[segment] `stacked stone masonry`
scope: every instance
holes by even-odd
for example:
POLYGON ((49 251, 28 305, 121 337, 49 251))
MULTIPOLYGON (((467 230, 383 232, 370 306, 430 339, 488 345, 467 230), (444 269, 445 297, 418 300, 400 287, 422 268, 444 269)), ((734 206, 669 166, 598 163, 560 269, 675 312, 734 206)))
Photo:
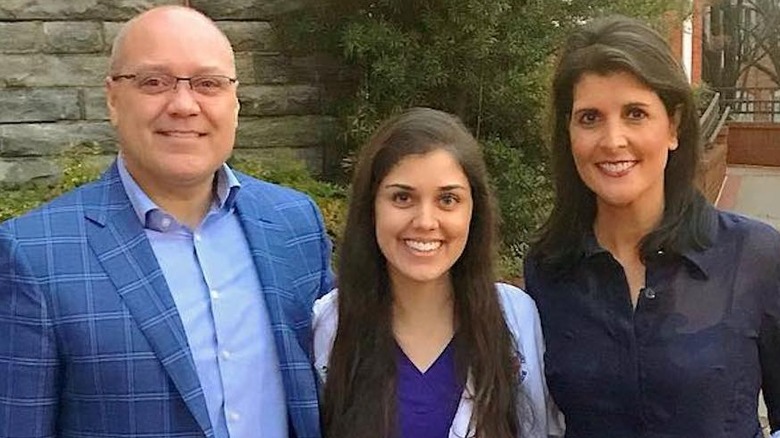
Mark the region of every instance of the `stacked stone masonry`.
MULTIPOLYGON (((74 146, 86 143, 98 145, 107 156, 116 153, 116 141, 107 116, 103 86, 111 44, 122 24, 137 13, 156 5, 185 4, 183 1, 113 0, 3 0, 0 5, 0 185, 15 185, 38 181, 47 182, 59 178, 56 156, 74 146)), ((271 158, 282 156, 305 160, 315 171, 321 170, 324 150, 334 132, 335 120, 324 114, 326 82, 339 80, 342 73, 333 63, 320 57, 295 57, 282 53, 273 23, 280 15, 303 8, 304 0, 192 0, 189 4, 215 20, 231 41, 235 49, 241 108, 236 153, 271 158)))

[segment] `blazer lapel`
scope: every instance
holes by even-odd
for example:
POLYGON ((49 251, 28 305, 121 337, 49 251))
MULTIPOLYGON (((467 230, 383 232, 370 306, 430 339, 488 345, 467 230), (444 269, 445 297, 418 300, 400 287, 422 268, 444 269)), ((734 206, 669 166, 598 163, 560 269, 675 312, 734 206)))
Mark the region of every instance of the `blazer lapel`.
MULTIPOLYGON (((278 221, 271 205, 267 205, 262 198, 251 193, 248 187, 242 187, 236 200, 236 207, 258 274, 264 299, 271 323, 286 395, 288 412, 291 419, 301 417, 298 412, 301 408, 299 399, 302 395, 294 392, 296 388, 304 394, 307 387, 316 388, 313 373, 309 373, 312 382, 301 381, 307 375, 300 373, 300 362, 310 363, 310 356, 295 340, 294 334, 302 322, 311 320, 311 311, 305 307, 291 289, 293 282, 291 265, 296 262, 288 256, 287 241, 289 237, 283 226, 278 221)), ((293 421, 293 426, 300 427, 293 421)))
POLYGON ((198 423, 208 437, 212 435, 211 427, 205 400, 183 326, 165 279, 143 229, 121 183, 115 163, 104 175, 99 183, 90 193, 97 197, 91 205, 86 198, 87 236, 91 247, 136 322, 198 423))

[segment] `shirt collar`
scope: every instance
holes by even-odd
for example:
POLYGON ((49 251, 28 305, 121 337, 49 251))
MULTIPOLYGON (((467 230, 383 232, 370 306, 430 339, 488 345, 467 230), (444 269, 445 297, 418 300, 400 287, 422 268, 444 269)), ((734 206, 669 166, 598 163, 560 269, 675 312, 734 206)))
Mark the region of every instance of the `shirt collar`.
MULTIPOLYGON (((117 158, 117 166, 121 182, 130 201, 133 208, 141 223, 146 227, 148 218, 151 211, 163 210, 153 202, 137 183, 127 170, 121 152, 117 158)), ((221 167, 217 170, 214 194, 214 205, 212 205, 212 209, 230 210, 234 207, 236 198, 241 185, 234 173, 227 164, 223 163, 221 167)))
POLYGON ((719 212, 712 206, 707 204, 701 214, 705 217, 707 227, 706 236, 709 243, 707 247, 703 249, 688 248, 682 251, 682 255, 691 265, 696 267, 703 275, 705 279, 709 277, 709 273, 718 269, 724 259, 720 252, 724 250, 721 245, 716 245, 719 232, 719 212))
MULTIPOLYGON (((687 248, 683 249, 679 254, 686 263, 689 268, 694 269, 700 273, 705 279, 709 277, 709 273, 718 267, 718 255, 713 253, 718 231, 717 225, 718 219, 717 211, 711 206, 707 206, 702 213, 706 217, 708 224, 708 229, 706 232, 708 239, 711 243, 709 247, 703 249, 687 248)), ((598 242, 593 232, 589 232, 584 236, 582 245, 584 258, 590 258, 599 254, 608 252, 598 242)), ((665 256, 665 251, 661 247, 657 252, 657 256, 665 256)))

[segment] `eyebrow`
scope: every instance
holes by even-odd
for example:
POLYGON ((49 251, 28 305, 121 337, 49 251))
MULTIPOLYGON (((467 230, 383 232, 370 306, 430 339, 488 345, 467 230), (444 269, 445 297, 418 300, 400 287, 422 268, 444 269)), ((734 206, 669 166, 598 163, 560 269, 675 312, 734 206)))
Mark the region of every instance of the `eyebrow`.
MULTIPOLYGON (((650 103, 639 101, 630 101, 620 106, 624 108, 629 107, 641 106, 639 107, 646 107, 650 106, 650 103)), ((576 113, 584 111, 600 111, 596 106, 584 106, 579 108, 572 106, 572 113, 576 113)))
MULTIPOLYGON (((170 73, 171 69, 168 65, 152 63, 140 63, 133 67, 135 71, 147 72, 170 73)), ((196 69, 196 75, 211 74, 225 74, 223 68, 216 66, 204 66, 196 69)))
MULTIPOLYGON (((400 183, 392 183, 384 186, 383 189, 388 189, 397 188, 409 191, 417 191, 414 187, 404 184, 400 183)), ((448 191, 461 190, 465 190, 465 187, 459 184, 449 184, 451 185, 446 185, 438 187, 438 191, 448 191)))

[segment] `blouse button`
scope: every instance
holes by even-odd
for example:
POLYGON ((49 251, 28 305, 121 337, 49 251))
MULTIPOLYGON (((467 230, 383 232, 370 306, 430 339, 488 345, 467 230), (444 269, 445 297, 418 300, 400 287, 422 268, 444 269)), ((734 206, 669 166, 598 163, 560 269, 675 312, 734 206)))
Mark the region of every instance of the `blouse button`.
POLYGON ((648 287, 643 287, 642 290, 643 295, 648 299, 653 299, 656 297, 656 293, 652 288, 648 287))

